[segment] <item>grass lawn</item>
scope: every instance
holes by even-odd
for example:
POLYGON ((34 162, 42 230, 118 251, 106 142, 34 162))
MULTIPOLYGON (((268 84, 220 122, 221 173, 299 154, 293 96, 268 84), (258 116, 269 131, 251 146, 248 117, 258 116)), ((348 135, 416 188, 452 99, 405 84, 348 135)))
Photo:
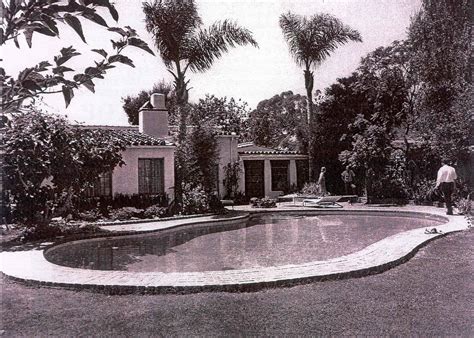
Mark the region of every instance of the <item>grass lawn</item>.
POLYGON ((470 336, 474 335, 473 314, 474 294, 473 267, 474 245, 474 230, 450 235, 432 242, 422 249, 408 262, 382 274, 355 279, 317 283, 287 288, 270 289, 252 293, 206 293, 186 295, 136 295, 112 296, 86 291, 74 291, 61 289, 25 286, 2 277, 1 300, 1 328, 4 336, 95 336, 204 335, 208 336, 249 335, 372 335, 470 336))

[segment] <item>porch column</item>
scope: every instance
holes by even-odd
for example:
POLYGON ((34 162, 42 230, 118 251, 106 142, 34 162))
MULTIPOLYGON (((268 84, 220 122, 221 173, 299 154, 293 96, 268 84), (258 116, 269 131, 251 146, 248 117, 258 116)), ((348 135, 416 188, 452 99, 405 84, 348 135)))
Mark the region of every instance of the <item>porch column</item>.
POLYGON ((266 159, 264 161, 264 184, 265 196, 271 196, 271 188, 272 184, 271 179, 271 165, 270 160, 266 159))
POLYGON ((290 188, 297 185, 297 172, 296 161, 293 159, 291 159, 289 165, 289 180, 290 188))

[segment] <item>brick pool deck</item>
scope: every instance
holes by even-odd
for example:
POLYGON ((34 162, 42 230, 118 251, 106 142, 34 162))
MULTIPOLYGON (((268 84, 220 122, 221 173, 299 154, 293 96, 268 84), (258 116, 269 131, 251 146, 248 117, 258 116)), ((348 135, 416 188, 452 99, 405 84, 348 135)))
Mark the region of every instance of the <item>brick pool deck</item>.
POLYGON ((169 273, 155 272, 140 273, 134 272, 93 270, 65 267, 51 263, 44 258, 44 251, 49 243, 39 249, 24 251, 2 252, 0 256, 0 270, 12 279, 35 284, 84 289, 93 289, 113 293, 185 293, 207 291, 254 291, 262 288, 311 282, 356 277, 382 272, 404 262, 413 256, 418 249, 430 241, 446 234, 467 229, 469 225, 463 215, 445 216, 443 208, 406 206, 402 207, 378 207, 344 204, 344 209, 319 209, 308 207, 297 207, 289 203, 280 205, 274 209, 252 209, 246 206, 235 207, 235 210, 242 211, 242 215, 234 217, 222 217, 212 216, 140 223, 108 225, 102 227, 113 232, 126 234, 156 231, 177 227, 184 228, 199 226, 205 224, 230 224, 244 221, 249 217, 249 213, 276 212, 313 213, 317 214, 340 213, 371 213, 383 215, 395 215, 443 219, 446 223, 437 227, 443 234, 425 234, 423 228, 402 232, 379 241, 357 252, 324 261, 317 261, 301 264, 237 270, 169 273))

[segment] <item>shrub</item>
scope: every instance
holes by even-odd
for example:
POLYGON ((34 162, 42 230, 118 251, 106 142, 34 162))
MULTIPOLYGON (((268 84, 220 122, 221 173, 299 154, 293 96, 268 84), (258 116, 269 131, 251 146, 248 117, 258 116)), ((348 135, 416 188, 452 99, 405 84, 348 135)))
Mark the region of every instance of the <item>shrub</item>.
POLYGON ((81 220, 87 221, 89 222, 93 222, 101 218, 101 216, 102 216, 100 211, 96 209, 92 209, 92 210, 81 212, 78 214, 78 218, 81 220))
POLYGON ((145 209, 143 216, 146 218, 158 218, 165 217, 167 214, 167 208, 159 205, 154 205, 145 209))
POLYGON ((300 193, 303 195, 319 195, 320 193, 319 185, 318 184, 313 182, 308 182, 310 183, 305 183, 300 193))
POLYGON ((59 236, 63 234, 63 232, 60 225, 54 224, 50 224, 48 225, 44 225, 33 227, 30 226, 25 228, 20 236, 20 239, 22 242, 31 241, 49 238, 53 238, 59 236))
POLYGON ((257 208, 271 208, 276 207, 276 200, 266 197, 262 198, 262 199, 254 197, 250 199, 250 203, 252 207, 257 208))
POLYGON ((472 201, 468 198, 462 198, 456 203, 459 211, 459 214, 464 215, 470 215, 472 210, 472 201))
POLYGON ((241 169, 239 162, 234 162, 232 163, 228 163, 224 168, 225 178, 224 176, 223 183, 226 190, 226 194, 225 199, 229 199, 236 196, 239 184, 239 177, 241 169))
POLYGON ((47 225, 38 226, 34 227, 25 227, 20 236, 20 240, 23 242, 39 240, 47 239, 51 239, 55 237, 81 234, 81 235, 89 233, 96 233, 104 231, 98 226, 93 224, 87 224, 83 225, 79 224, 71 224, 64 221, 57 222, 53 222, 47 225))
POLYGON ((424 202, 430 202, 436 199, 435 184, 437 183, 433 180, 423 179, 418 182, 413 188, 412 196, 415 204, 421 204, 424 202))
POLYGON ((211 195, 210 199, 209 197, 209 211, 213 213, 224 213, 226 210, 223 204, 218 197, 219 196, 214 195, 211 195))
POLYGON ((184 214, 198 214, 207 212, 209 209, 209 199, 206 193, 200 185, 194 188, 190 188, 190 187, 187 183, 184 187, 183 196, 183 202, 182 209, 184 214))
POLYGON ((143 218, 144 216, 144 211, 143 209, 139 209, 132 207, 124 207, 119 209, 111 210, 110 213, 110 218, 114 220, 128 220, 134 217, 137 218, 143 218))
POLYGON ((48 224, 55 215, 64 215, 73 214, 78 211, 71 202, 80 194, 84 187, 94 182, 100 174, 106 172, 123 163, 120 152, 126 148, 123 143, 103 130, 91 130, 79 128, 70 125, 64 117, 43 113, 33 108, 13 114, 5 129, 4 146, 5 154, 4 159, 5 185, 9 191, 11 202, 16 205, 15 214, 16 221, 33 226, 48 224))
POLYGON ((234 197, 234 201, 235 205, 240 205, 247 204, 249 203, 249 199, 246 195, 241 192, 237 192, 234 197))

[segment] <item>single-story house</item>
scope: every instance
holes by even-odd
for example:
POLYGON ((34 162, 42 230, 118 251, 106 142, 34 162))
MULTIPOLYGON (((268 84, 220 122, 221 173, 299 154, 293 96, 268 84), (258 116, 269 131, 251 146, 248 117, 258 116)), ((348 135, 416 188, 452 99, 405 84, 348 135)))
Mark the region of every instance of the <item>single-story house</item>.
MULTIPOLYGON (((122 154, 124 165, 120 167, 116 167, 113 172, 102 175, 92 191, 92 195, 141 194, 167 194, 171 200, 174 196, 174 159, 176 147, 170 135, 170 127, 168 123, 168 113, 165 106, 165 96, 161 94, 153 94, 150 100, 139 111, 139 126, 116 127, 112 126, 85 126, 81 128, 100 129, 106 129, 116 137, 124 141, 126 145, 126 149, 122 154)), ((221 198, 225 197, 224 177, 227 164, 238 162, 240 166, 239 191, 249 197, 262 197, 267 196, 274 197, 288 192, 302 186, 307 177, 307 155, 292 151, 286 151, 256 146, 251 143, 238 144, 238 134, 221 132, 217 136, 219 155, 219 161, 217 171, 218 182, 215 189, 221 198)))

